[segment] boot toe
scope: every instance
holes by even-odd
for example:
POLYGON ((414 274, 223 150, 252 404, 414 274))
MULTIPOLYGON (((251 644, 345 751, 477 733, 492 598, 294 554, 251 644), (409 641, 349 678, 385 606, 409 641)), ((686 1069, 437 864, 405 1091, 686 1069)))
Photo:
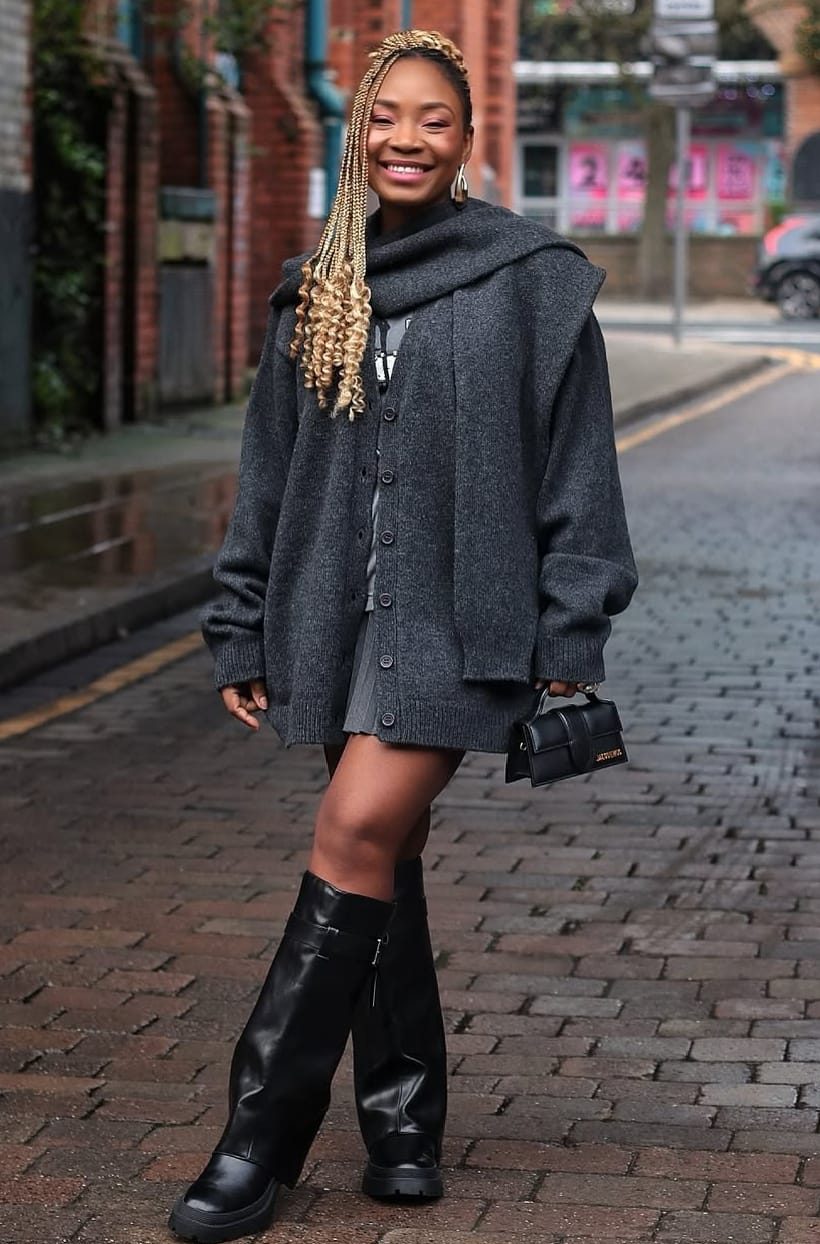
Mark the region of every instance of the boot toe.
POLYGON ((181 1238, 211 1244, 233 1239, 260 1230, 268 1224, 272 1215, 278 1184, 264 1168, 248 1160, 217 1152, 213 1154, 202 1173, 176 1202, 170 1216, 169 1226, 181 1238))
POLYGON ((365 1193, 377 1199, 402 1197, 436 1199, 442 1195, 443 1189, 435 1142, 422 1133, 398 1133, 381 1138, 371 1146, 362 1186, 365 1193))

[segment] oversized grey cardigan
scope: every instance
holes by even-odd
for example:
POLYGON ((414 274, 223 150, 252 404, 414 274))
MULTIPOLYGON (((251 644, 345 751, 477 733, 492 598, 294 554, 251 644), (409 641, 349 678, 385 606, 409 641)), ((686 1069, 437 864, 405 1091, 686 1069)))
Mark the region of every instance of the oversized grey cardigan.
POLYGON ((222 591, 203 613, 203 631, 215 658, 217 687, 263 677, 269 698, 268 719, 285 742, 343 742, 341 725, 357 628, 364 605, 377 441, 392 480, 383 492, 376 585, 379 664, 379 737, 387 741, 503 752, 512 720, 531 705, 533 678, 601 681, 610 616, 625 608, 638 582, 626 525, 615 452, 605 350, 591 307, 604 276, 576 247, 536 223, 472 198, 460 212, 447 203, 428 210, 408 229, 375 236, 373 217, 368 228, 367 280, 375 313, 385 317, 417 308, 398 353, 387 397, 380 401, 371 342, 362 368, 368 410, 353 421, 321 411, 289 356, 302 255, 284 264, 284 279, 271 298, 268 331, 246 414, 236 507, 213 573, 222 591))

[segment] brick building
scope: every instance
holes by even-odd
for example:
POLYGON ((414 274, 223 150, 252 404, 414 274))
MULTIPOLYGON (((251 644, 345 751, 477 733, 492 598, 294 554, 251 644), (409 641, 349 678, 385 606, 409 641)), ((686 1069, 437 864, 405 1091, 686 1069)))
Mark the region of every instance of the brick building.
POLYGON ((785 137, 786 151, 792 171, 791 198, 795 205, 820 208, 820 76, 797 52, 795 46, 797 27, 807 14, 809 6, 797 0, 746 0, 746 12, 778 52, 780 67, 786 82, 785 137))
POLYGON ((6 445, 25 438, 29 422, 29 345, 31 302, 30 246, 32 211, 30 60, 30 27, 28 5, 24 0, 4 0, 0 13, 0 181, 0 383, 0 444, 6 445))
MULTIPOLYGON (((282 259, 315 245, 335 187, 337 165, 350 98, 368 63, 367 51, 386 34, 409 25, 439 29, 463 47, 471 78, 477 143, 468 173, 472 194, 511 203, 515 94, 512 72, 517 36, 517 0, 305 0, 296 7, 272 4, 262 41, 234 57, 216 51, 211 21, 215 10, 210 0, 85 0, 86 29, 102 64, 111 99, 105 122, 106 199, 103 332, 102 423, 109 428, 176 404, 227 400, 242 394, 248 364, 256 363, 267 317, 268 295, 279 279, 282 259)), ((12 219, 18 240, 26 236, 30 183, 26 110, 27 34, 32 0, 5 0, 0 28, 0 106, 5 122, 0 132, 0 191, 4 229, 12 219)), ((27 423, 27 361, 19 340, 27 341, 23 269, 0 287, 0 364, 4 351, 18 362, 16 407, 3 391, 1 418, 27 423)), ((25 258, 26 245, 9 247, 25 258)))
MULTIPOLYGON (((243 76, 243 96, 251 111, 252 199, 251 359, 264 333, 267 296, 277 282, 282 259, 313 245, 318 237, 327 200, 322 202, 323 126, 306 82, 304 24, 290 13, 272 17, 268 52, 250 57, 243 76)), ((325 61, 346 108, 368 63, 367 52, 386 35, 405 26, 439 30, 462 47, 470 74, 477 141, 467 175, 473 193, 511 206, 515 118, 515 85, 511 69, 517 52, 518 0, 343 0, 329 0, 325 61)))
POLYGON ((104 421, 107 427, 148 414, 155 406, 238 397, 244 385, 248 330, 249 219, 247 109, 238 93, 212 70, 217 54, 203 24, 205 5, 191 3, 183 10, 172 0, 156 0, 146 23, 143 5, 95 0, 89 11, 89 28, 107 68, 112 91, 107 138, 107 206, 104 421))

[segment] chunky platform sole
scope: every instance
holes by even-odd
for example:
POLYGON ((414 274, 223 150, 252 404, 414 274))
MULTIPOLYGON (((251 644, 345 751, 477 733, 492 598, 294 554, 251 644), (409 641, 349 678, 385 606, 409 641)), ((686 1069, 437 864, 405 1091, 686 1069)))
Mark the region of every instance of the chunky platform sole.
POLYGON ((167 1225, 179 1238, 199 1244, 217 1244, 258 1233, 270 1224, 273 1215, 279 1183, 273 1178, 260 1198, 240 1210, 229 1213, 209 1213, 191 1208, 181 1196, 173 1207, 167 1225))
POLYGON ((404 1198, 418 1200, 430 1200, 439 1199, 443 1194, 443 1183, 440 1171, 437 1167, 412 1169, 405 1167, 381 1167, 369 1160, 365 1168, 362 1184, 362 1192, 377 1200, 404 1198))

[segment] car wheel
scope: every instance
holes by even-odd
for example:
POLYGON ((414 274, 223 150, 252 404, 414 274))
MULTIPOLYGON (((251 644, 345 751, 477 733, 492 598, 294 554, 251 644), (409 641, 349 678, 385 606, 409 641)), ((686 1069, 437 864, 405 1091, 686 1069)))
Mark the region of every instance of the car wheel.
POLYGON ((788 275, 777 285, 776 300, 783 318, 792 320, 801 319, 809 319, 820 315, 820 279, 808 272, 793 272, 788 275))

